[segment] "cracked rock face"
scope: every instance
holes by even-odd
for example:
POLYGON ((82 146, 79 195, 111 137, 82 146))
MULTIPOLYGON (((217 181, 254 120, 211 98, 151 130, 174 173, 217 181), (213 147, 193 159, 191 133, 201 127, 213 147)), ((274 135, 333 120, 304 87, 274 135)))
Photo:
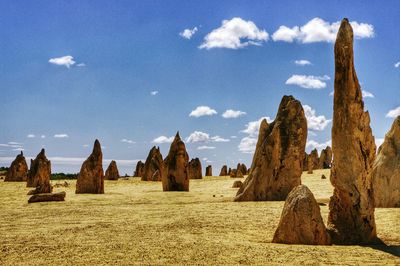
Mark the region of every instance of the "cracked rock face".
POLYGON ((34 160, 31 160, 30 170, 29 171, 27 181, 27 187, 35 187, 36 189, 30 192, 31 194, 48 193, 52 193, 52 187, 50 183, 51 169, 51 163, 45 155, 45 151, 43 148, 34 160))
POLYGON ((144 181, 161 181, 162 177, 162 173, 164 172, 164 163, 159 147, 154 146, 150 151, 144 165, 143 170, 143 174, 141 180, 144 181))
POLYGON ((285 202, 278 227, 275 232, 272 242, 275 243, 295 244, 318 245, 330 245, 330 238, 320 213, 320 208, 311 191, 304 185, 301 185, 294 188, 289 194, 285 202))
POLYGON ((104 194, 104 174, 102 164, 102 154, 100 142, 96 138, 93 150, 91 154, 83 163, 81 167, 80 172, 77 179, 76 188, 76 194, 86 193, 95 194, 104 194))
POLYGON ((189 163, 189 178, 192 179, 202 179, 202 168, 201 163, 199 158, 193 158, 189 163))
POLYGON ((329 209, 328 226, 334 244, 353 244, 370 243, 376 241, 376 229, 374 215, 374 204, 371 175, 372 165, 374 161, 376 148, 370 125, 369 113, 364 111, 364 104, 362 98, 362 94, 354 66, 353 45, 353 30, 347 19, 343 19, 338 32, 334 49, 335 59, 334 106, 332 132, 332 144, 333 160, 330 180, 335 190, 330 200, 329 209))
POLYGON ((170 149, 168 155, 165 159, 164 163, 166 168, 165 169, 165 175, 162 176, 162 181, 163 191, 189 191, 189 157, 184 143, 181 139, 178 132, 175 137, 173 142, 171 144, 170 149))
POLYGON ((290 191, 295 187, 301 184, 301 178, 303 161, 307 135, 307 123, 301 103, 292 96, 284 96, 280 104, 275 120, 269 124, 265 119, 261 122, 259 132, 258 140, 251 167, 250 173, 236 195, 235 201, 255 201, 278 200, 285 200, 290 191))
POLYGON ((15 159, 11 164, 11 165, 6 174, 4 181, 7 182, 18 182, 25 181, 27 180, 28 168, 25 158, 22 151, 21 152, 15 159))
POLYGON ((398 116, 393 123, 392 127, 386 135, 383 143, 379 148, 377 156, 374 162, 372 172, 375 203, 375 207, 400 207, 400 116, 398 116))

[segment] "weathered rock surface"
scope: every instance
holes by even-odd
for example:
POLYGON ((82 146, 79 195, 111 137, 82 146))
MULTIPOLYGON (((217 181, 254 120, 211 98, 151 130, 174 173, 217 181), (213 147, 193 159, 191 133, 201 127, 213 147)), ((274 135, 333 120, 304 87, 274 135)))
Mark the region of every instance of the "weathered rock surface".
POLYGON ((307 158, 307 174, 313 174, 314 164, 313 159, 312 157, 308 155, 307 158))
POLYGON ((138 161, 138 163, 137 163, 135 171, 133 175, 135 177, 142 177, 143 175, 144 169, 144 165, 145 165, 142 161, 138 161))
POLYGON ((22 150, 19 155, 17 155, 15 159, 11 164, 6 174, 4 181, 7 182, 15 182, 26 181, 27 179, 28 167, 24 156, 22 150))
POLYGON ((372 172, 373 184, 375 203, 375 207, 400 207, 400 116, 398 116, 393 123, 392 127, 386 135, 383 144, 379 147, 377 156, 374 162, 372 172))
POLYGON ((189 178, 192 179, 202 179, 202 168, 201 163, 199 158, 193 158, 189 163, 189 178))
POLYGON ((109 165, 107 169, 106 170, 105 175, 105 179, 108 180, 118 180, 120 176, 119 173, 116 162, 113 160, 112 160, 109 165))
POLYGON ((46 193, 33 195, 33 196, 29 198, 28 203, 44 202, 57 201, 63 201, 65 200, 66 192, 60 192, 58 193, 46 193))
POLYGON ((166 174, 162 176, 162 181, 163 191, 189 191, 189 171, 188 167, 189 161, 189 157, 184 143, 181 139, 178 132, 175 137, 173 142, 171 144, 169 152, 164 162, 166 167, 165 172, 166 174))
POLYGON ((80 172, 77 179, 76 188, 76 194, 86 193, 97 194, 104 194, 104 174, 102 164, 102 154, 100 142, 96 138, 93 150, 91 154, 83 163, 81 167, 80 172))
POLYGON ((51 162, 46 158, 44 149, 43 148, 34 160, 31 160, 30 171, 29 169, 27 180, 27 187, 35 187, 35 190, 33 190, 29 193, 35 194, 42 193, 52 193, 52 187, 50 183, 51 171, 51 162))
POLYGON ((144 165, 142 178, 140 179, 143 181, 161 181, 162 177, 162 174, 164 170, 164 162, 159 147, 154 146, 150 151, 144 165), (158 173, 155 172, 158 171, 158 173))
POLYGON ((319 160, 319 169, 328 169, 331 167, 332 159, 332 150, 330 146, 327 146, 326 148, 321 151, 321 154, 319 160))
POLYGON ((228 174, 227 165, 223 165, 220 172, 219 176, 227 176, 228 174))
POLYGON ((205 176, 212 176, 212 166, 210 165, 209 164, 206 168, 206 172, 205 176))
POLYGON ((364 105, 361 91, 354 66, 353 43, 353 30, 348 20, 343 18, 338 32, 334 49, 335 59, 334 102, 332 134, 332 144, 333 160, 330 180, 334 188, 334 192, 329 204, 328 228, 332 238, 332 242, 336 244, 361 244, 374 242, 376 238, 376 228, 374 216, 374 204, 371 175, 372 165, 374 161, 376 148, 370 125, 369 113, 364 111, 364 105))
POLYGON ((236 182, 235 180, 232 186, 232 188, 239 188, 243 185, 242 181, 238 180, 236 182))
POLYGON ((330 245, 330 238, 320 213, 320 208, 311 191, 304 185, 299 185, 290 192, 285 202, 278 227, 275 232, 272 242, 274 243, 295 244, 318 245, 330 245))
POLYGON ((301 103, 292 96, 284 96, 280 104, 275 121, 270 124, 264 119, 260 124, 259 135, 253 160, 250 173, 236 195, 235 201, 285 200, 290 191, 295 187, 301 184, 302 167, 307 135, 307 123, 301 103))
POLYGON ((246 175, 247 173, 247 168, 245 164, 244 163, 240 164, 242 163, 238 163, 237 168, 238 172, 240 169, 240 173, 243 175, 246 175))
POLYGON ((308 155, 305 151, 304 153, 304 157, 303 162, 302 166, 303 164, 303 171, 309 171, 308 155))
POLYGON ((236 169, 232 169, 230 173, 230 177, 233 178, 242 178, 244 177, 242 172, 241 171, 241 170, 236 169))
MULTIPOLYGON (((312 150, 308 157, 309 159, 309 164, 311 160, 312 166, 312 170, 315 170, 319 168, 319 160, 318 151, 319 150, 316 149, 312 150)), ((310 167, 309 165, 308 170, 310 167)))

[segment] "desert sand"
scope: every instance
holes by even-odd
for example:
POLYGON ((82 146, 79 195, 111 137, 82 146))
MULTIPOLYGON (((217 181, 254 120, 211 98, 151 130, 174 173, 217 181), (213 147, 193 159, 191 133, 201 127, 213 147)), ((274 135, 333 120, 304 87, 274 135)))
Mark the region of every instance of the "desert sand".
MULTIPOLYGON (((232 202, 238 188, 231 188, 235 180, 245 180, 241 178, 218 177, 206 177, 202 180, 190 180, 190 192, 163 192, 161 182, 143 182, 138 178, 120 179, 116 181, 105 181, 105 194, 74 194, 76 181, 69 181, 70 187, 54 188, 54 192, 67 191, 66 202, 49 202, 28 204, 26 194, 28 190, 25 183, 0 182, 0 248, 1 252, 0 265, 45 265, 49 264, 66 265, 110 264, 119 265, 135 264, 140 265, 156 265, 177 264, 194 265, 271 264, 339 264, 343 265, 376 264, 400 264, 400 208, 376 208, 375 213, 378 235, 387 246, 316 246, 273 244, 271 242, 279 221, 284 202, 232 202)), ((329 169, 325 170, 314 170, 313 174, 302 173, 302 183, 308 186, 319 203, 326 203, 320 207, 325 225, 328 214, 328 202, 333 190, 329 180, 329 169), (328 179, 321 179, 322 174, 326 175, 328 179)))

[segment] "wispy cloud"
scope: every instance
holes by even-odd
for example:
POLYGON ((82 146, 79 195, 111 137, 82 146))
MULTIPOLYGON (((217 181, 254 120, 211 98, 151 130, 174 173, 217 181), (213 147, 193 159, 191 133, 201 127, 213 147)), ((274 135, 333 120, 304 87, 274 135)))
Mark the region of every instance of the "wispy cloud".
POLYGON ((310 76, 304 75, 292 75, 285 83, 285 84, 290 85, 295 85, 308 89, 322 89, 326 87, 326 83, 325 81, 330 79, 330 77, 326 75, 322 76, 316 76, 308 75, 310 76))
POLYGON ((153 96, 157 95, 159 92, 160 91, 154 90, 156 91, 152 91, 149 93, 153 96))
POLYGON ((217 111, 207 106, 199 106, 195 108, 197 109, 192 110, 189 116, 192 117, 211 116, 217 114, 217 111))
POLYGON ((68 55, 63 57, 53 58, 49 59, 49 63, 61 66, 67 66, 65 67, 69 68, 76 63, 73 59, 74 59, 73 56, 68 55))
POLYGON ((363 90, 362 89, 362 94, 363 98, 374 98, 375 96, 370 92, 363 90))
POLYGON ((28 133, 27 138, 35 138, 35 135, 33 134, 29 134, 28 133))
POLYGON ((217 148, 213 146, 209 146, 203 145, 205 146, 201 146, 197 147, 197 150, 211 150, 217 148))
POLYGON ((293 62, 297 65, 302 66, 311 65, 311 62, 307 60, 296 60, 293 62))
POLYGON ((68 134, 63 133, 61 134, 56 134, 55 133, 54 138, 69 138, 68 134))
POLYGON ((269 36, 267 32, 258 28, 254 22, 250 21, 246 21, 239 17, 235 17, 230 20, 223 20, 221 26, 213 30, 205 36, 204 41, 199 47, 201 49, 225 48, 230 49, 237 49, 252 45, 260 46, 262 42, 267 41, 269 36))
POLYGON ((393 109, 389 111, 386 115, 386 117, 391 118, 397 118, 395 117, 400 116, 400 106, 398 107, 393 109))
POLYGON ((186 39, 190 40, 194 34, 199 30, 197 29, 199 28, 195 27, 192 29, 185 29, 181 32, 178 34, 182 37, 186 39))
POLYGON ((123 138, 125 139, 121 139, 121 142, 131 144, 135 144, 136 142, 132 140, 127 139, 123 138))
POLYGON ((399 68, 400 66, 400 60, 398 63, 397 61, 394 65, 395 68, 399 68))

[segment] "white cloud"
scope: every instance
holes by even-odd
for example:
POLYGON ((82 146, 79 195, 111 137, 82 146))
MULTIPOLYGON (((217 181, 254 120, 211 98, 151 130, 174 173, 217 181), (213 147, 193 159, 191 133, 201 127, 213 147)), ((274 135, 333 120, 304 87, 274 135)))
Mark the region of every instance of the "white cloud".
POLYGON ((123 138, 125 139, 121 139, 121 142, 130 144, 134 144, 137 142, 127 139, 123 138))
POLYGON ((400 66, 400 60, 398 63, 397 61, 394 65, 395 68, 399 68, 400 66))
POLYGON ((217 148, 213 146, 209 146, 203 145, 205 146, 201 146, 197 147, 197 150, 209 150, 217 148))
POLYGON ((325 75, 321 77, 322 76, 315 76, 309 75, 311 76, 301 75, 292 75, 285 83, 285 84, 290 85, 295 85, 308 89, 322 89, 326 87, 326 82, 323 81, 328 80, 331 78, 329 76, 325 75))
POLYGON ((211 116, 217 114, 217 111, 207 106, 198 106, 194 111, 193 109, 189 115, 191 117, 211 116))
POLYGON ((7 147, 16 149, 18 148, 22 148, 23 143, 15 142, 9 142, 6 144, 0 144, 0 147, 7 147))
POLYGON ((79 67, 85 67, 87 65, 84 63, 80 63, 76 65, 79 67))
POLYGON ((54 138, 69 138, 68 134, 56 134, 55 133, 54 138))
POLYGON ((320 131, 324 130, 328 124, 333 120, 329 119, 326 119, 326 117, 322 115, 318 116, 316 116, 316 112, 314 108, 313 110, 309 105, 303 105, 304 112, 307 120, 308 129, 320 131))
POLYGON ((396 108, 389 111, 386 115, 386 117, 391 118, 397 118, 395 117, 400 116, 400 106, 396 108))
POLYGON ((270 117, 261 117, 260 119, 256 121, 252 121, 247 124, 246 123, 246 128, 240 132, 242 132, 248 134, 251 136, 257 136, 259 132, 259 130, 260 124, 263 119, 266 119, 268 123, 269 123, 273 121, 270 117))
POLYGON ((230 20, 223 20, 222 24, 219 28, 215 29, 209 33, 205 36, 204 41, 199 47, 201 49, 224 48, 233 49, 237 49, 245 47, 251 45, 255 45, 260 46, 262 42, 268 40, 268 34, 265 30, 261 30, 256 26, 254 22, 250 21, 246 21, 239 17, 235 17, 230 20))
POLYGON ((89 147, 89 145, 88 144, 84 144, 84 145, 81 146, 85 148, 89 147))
POLYGON ((211 137, 211 140, 215 142, 228 142, 231 140, 223 138, 217 135, 218 136, 215 136, 211 137))
POLYGON ((209 158, 205 157, 201 159, 204 161, 207 161, 208 159, 209 158))
POLYGON ((35 135, 33 134, 29 134, 28 133, 27 138, 35 138, 35 135))
POLYGON ((293 62, 297 65, 303 66, 307 65, 311 65, 311 62, 307 60, 296 60, 293 62))
POLYGON ((68 55, 66 56, 65 56, 57 58, 53 58, 49 59, 49 63, 62 66, 67 66, 65 67, 69 68, 76 63, 73 59, 73 56, 68 55))
MULTIPOLYGON (((329 23, 320 18, 314 18, 302 26, 295 26, 291 28, 284 26, 280 26, 277 31, 273 32, 272 39, 275 41, 293 42, 295 40, 301 43, 328 42, 334 42, 336 38, 337 32, 340 26, 340 22, 329 23)), ((355 21, 350 22, 353 29, 355 39, 370 38, 374 37, 374 29, 373 25, 365 23, 359 23, 355 21)))
POLYGON ((154 143, 158 144, 167 143, 171 143, 174 139, 174 137, 173 136, 169 137, 164 136, 160 136, 156 138, 151 142, 154 143))
POLYGON ((334 96, 334 91, 331 91, 329 94, 329 96, 334 96))
POLYGON ((159 92, 160 91, 152 91, 149 93, 153 96, 157 95, 159 92))
POLYGON ((238 137, 236 136, 230 136, 231 139, 236 139, 238 137))
POLYGON ((325 141, 327 142, 320 143, 316 141, 312 140, 310 140, 306 142, 306 149, 311 150, 316 148, 319 152, 323 149, 324 149, 328 146, 331 146, 331 140, 325 141))
POLYGON ((43 139, 47 137, 45 135, 41 135, 42 140, 43 139))
POLYGON ((370 92, 363 90, 362 89, 362 94, 363 98, 374 98, 375 96, 370 92))
POLYGON ((239 145, 238 146, 239 151, 240 151, 243 153, 253 153, 255 150, 257 142, 257 139, 252 137, 243 137, 239 145))
POLYGON ((195 131, 189 135, 186 139, 186 142, 190 143, 203 142, 208 142, 210 139, 210 137, 208 133, 206 133, 199 131, 195 131))
POLYGON ((186 29, 179 33, 180 36, 184 38, 189 40, 190 39, 191 39, 194 34, 199 30, 197 29, 199 28, 195 27, 192 29, 186 29))
POLYGON ((239 110, 235 110, 229 109, 225 111, 222 115, 223 118, 228 118, 226 119, 233 118, 238 118, 238 117, 246 115, 246 112, 241 111, 239 110))

